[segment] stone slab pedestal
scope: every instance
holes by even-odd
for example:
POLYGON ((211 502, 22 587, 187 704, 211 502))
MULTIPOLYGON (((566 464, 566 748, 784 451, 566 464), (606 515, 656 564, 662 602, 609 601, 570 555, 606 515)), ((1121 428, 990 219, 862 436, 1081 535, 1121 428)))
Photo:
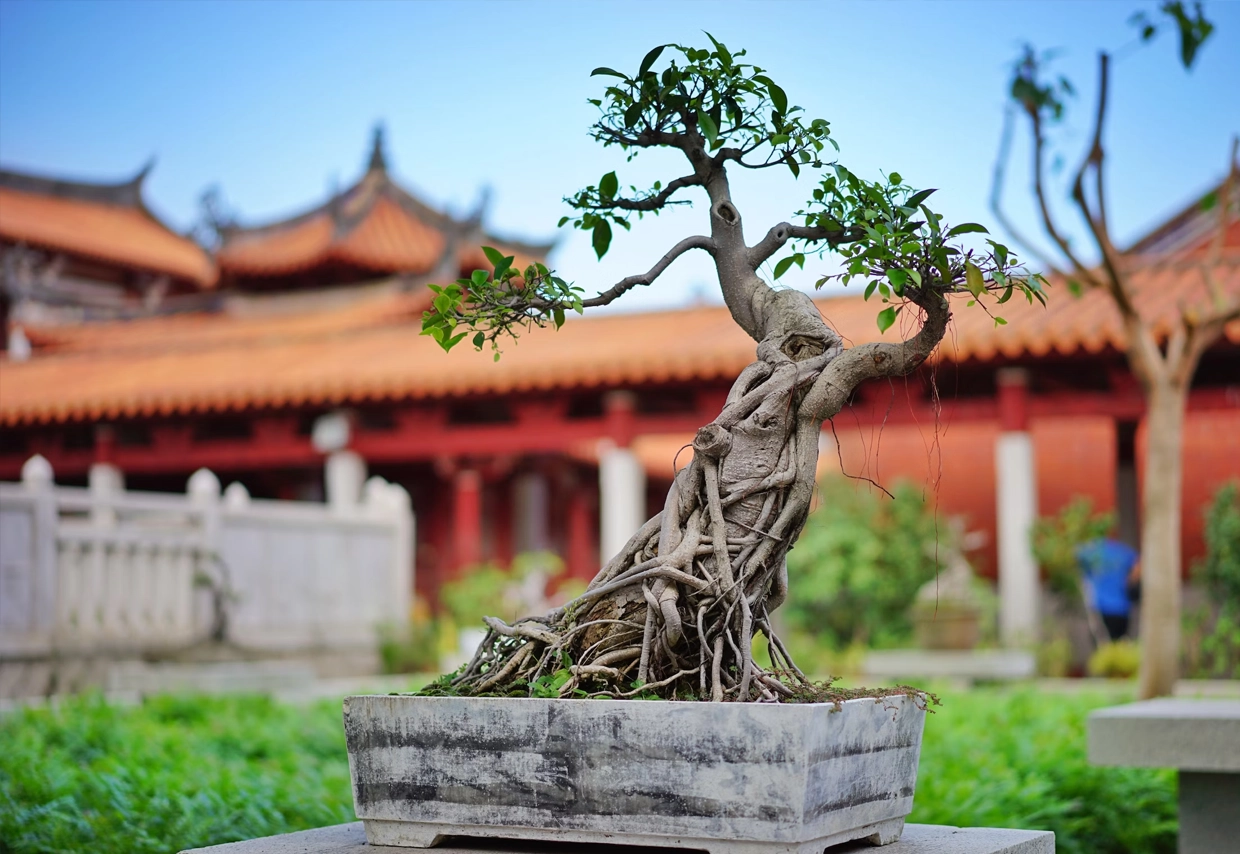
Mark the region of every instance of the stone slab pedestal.
MULTIPOLYGON (((945 826, 906 824, 901 840, 882 849, 882 854, 1055 854, 1054 834, 1049 832, 983 828, 958 828, 945 826)), ((185 851, 180 854, 408 854, 410 849, 368 845, 361 821, 349 824, 185 851)), ((507 852, 511 854, 648 854, 668 851, 620 844, 587 844, 560 842, 521 842, 463 839, 447 839, 444 844, 432 850, 433 854, 483 854, 487 852, 507 852)), ((852 842, 830 848, 826 854, 861 854, 875 850, 865 842, 852 842)))
POLYGON ((706 851, 710 854, 817 854, 828 846, 860 838, 881 846, 897 841, 912 806, 925 710, 921 700, 905 696, 857 699, 835 704, 777 704, 383 696, 358 696, 345 699, 344 719, 356 812, 372 845, 430 848, 451 835, 585 844, 615 842, 706 851))
POLYGON ((1240 700, 1197 700, 1166 698, 1099 710, 1089 715, 1088 758, 1095 765, 1176 768, 1179 774, 1179 854, 1213 854, 1234 849, 1240 836, 1240 700))

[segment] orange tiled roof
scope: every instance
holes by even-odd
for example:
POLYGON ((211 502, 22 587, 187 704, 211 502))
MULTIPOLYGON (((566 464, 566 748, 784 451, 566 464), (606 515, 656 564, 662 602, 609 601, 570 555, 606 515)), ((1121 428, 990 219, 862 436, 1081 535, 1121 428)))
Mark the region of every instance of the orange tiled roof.
MULTIPOLYGON (((500 362, 463 344, 449 355, 419 333, 424 294, 388 295, 361 301, 344 310, 308 312, 286 317, 242 318, 220 315, 192 315, 31 331, 32 337, 47 347, 25 363, 0 362, 0 423, 10 424, 285 406, 520 392, 571 387, 609 387, 675 381, 730 379, 753 358, 754 346, 721 306, 642 314, 614 314, 570 320, 560 331, 538 330, 507 346, 500 362)), ((984 312, 961 305, 937 358, 959 361, 1096 352, 1123 346, 1123 331, 1115 309, 1101 292, 1073 298, 1064 287, 1053 287, 1049 309, 1015 300, 999 309, 1009 324, 997 328, 984 312)), ((1133 277, 1141 310, 1152 317, 1172 317, 1179 307, 1205 298, 1199 267, 1195 262, 1170 261, 1149 265, 1133 277)), ((875 323, 876 306, 853 295, 819 300, 825 318, 854 345, 880 339, 875 323)), ((1227 293, 1240 296, 1240 253, 1230 252, 1216 272, 1227 293)), ((1240 345, 1239 321, 1227 327, 1226 339, 1240 345)), ((883 340, 895 340, 894 329, 883 340)))
MULTIPOLYGON (((507 244, 513 241, 497 241, 482 232, 478 217, 460 222, 426 205, 396 184, 388 173, 382 146, 382 135, 377 132, 369 165, 359 182, 321 206, 299 216, 260 227, 224 229, 217 259, 223 272, 237 278, 278 277, 310 270, 336 261, 379 273, 428 273, 439 265, 450 242, 454 245, 458 263, 449 272, 483 266, 487 264, 478 243, 507 244)), ((551 246, 514 244, 519 263, 543 259, 551 246)))
POLYGON ((61 197, 0 186, 0 238, 13 243, 25 243, 48 249, 62 251, 183 279, 203 288, 211 287, 216 281, 216 270, 206 253, 193 241, 175 234, 156 220, 143 207, 95 202, 79 198, 61 197))

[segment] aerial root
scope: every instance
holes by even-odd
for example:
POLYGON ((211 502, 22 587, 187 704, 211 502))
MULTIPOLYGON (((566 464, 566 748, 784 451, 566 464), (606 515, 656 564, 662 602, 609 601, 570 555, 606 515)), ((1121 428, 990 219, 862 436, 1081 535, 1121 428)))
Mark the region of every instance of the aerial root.
POLYGON ((769 615, 787 595, 785 555, 808 513, 817 459, 817 423, 801 418, 797 409, 804 391, 838 350, 796 364, 765 343, 758 348, 763 360, 748 367, 737 380, 719 417, 698 432, 693 460, 677 474, 663 511, 648 521, 603 568, 581 596, 544 616, 509 623, 487 616, 487 636, 469 663, 454 676, 450 685, 456 692, 536 695, 626 697, 650 694, 661 697, 775 702, 794 693, 791 685, 807 682, 771 626, 769 615), (769 670, 753 660, 754 635, 765 637, 769 670))

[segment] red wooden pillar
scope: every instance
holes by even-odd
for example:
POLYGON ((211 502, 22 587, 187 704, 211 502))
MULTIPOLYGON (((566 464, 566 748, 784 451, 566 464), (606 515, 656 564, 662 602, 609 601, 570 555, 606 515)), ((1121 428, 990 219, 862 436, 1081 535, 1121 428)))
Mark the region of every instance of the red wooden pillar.
POLYGON ((587 581, 591 580, 597 573, 600 568, 597 557, 598 551, 594 538, 595 516, 591 492, 585 484, 578 482, 572 483, 567 492, 569 496, 566 526, 566 560, 569 576, 587 581))
POLYGON ((482 480, 480 472, 474 469, 462 468, 453 474, 453 531, 454 565, 457 570, 480 562, 482 539, 482 480))

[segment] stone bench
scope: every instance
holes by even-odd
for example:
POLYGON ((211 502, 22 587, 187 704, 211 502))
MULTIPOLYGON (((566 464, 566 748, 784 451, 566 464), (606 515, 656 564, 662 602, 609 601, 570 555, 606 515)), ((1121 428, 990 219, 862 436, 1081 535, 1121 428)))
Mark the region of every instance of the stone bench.
POLYGON ((890 679, 947 679, 968 682, 983 680, 1016 680, 1032 678, 1036 675, 1035 656, 1029 651, 1011 649, 955 650, 897 649, 873 651, 867 654, 862 664, 863 676, 890 679))
POLYGON ((1088 718, 1088 759, 1094 765, 1175 768, 1179 773, 1179 854, 1213 854, 1234 849, 1240 836, 1240 700, 1198 700, 1167 698, 1096 710, 1088 718))
MULTIPOLYGON (((847 843, 829 848, 826 854, 860 854, 864 852, 887 854, 1054 854, 1054 834, 1049 832, 980 828, 958 828, 943 826, 907 824, 900 841, 877 849, 864 842, 847 843)), ((181 854, 412 854, 419 849, 367 845, 361 821, 330 827, 185 851, 181 854)), ((507 852, 511 854, 667 854, 669 849, 631 846, 570 843, 522 842, 460 839, 458 844, 449 843, 425 850, 430 854, 483 854, 487 852, 507 852)))

